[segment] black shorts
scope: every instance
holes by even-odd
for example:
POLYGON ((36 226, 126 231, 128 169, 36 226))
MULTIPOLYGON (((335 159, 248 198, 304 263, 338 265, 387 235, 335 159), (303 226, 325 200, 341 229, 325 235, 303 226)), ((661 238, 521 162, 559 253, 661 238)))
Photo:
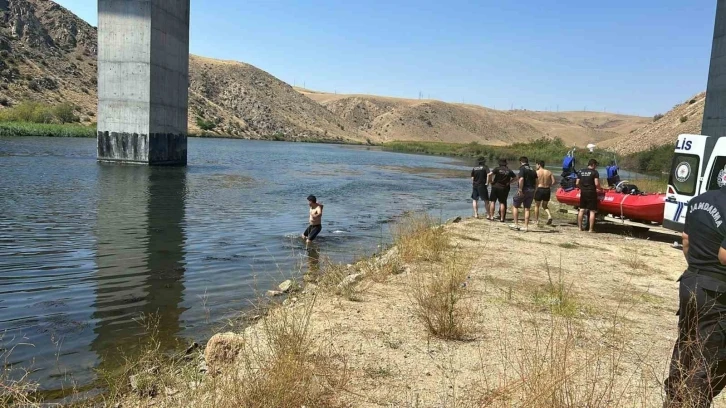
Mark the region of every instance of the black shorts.
POLYGON ((322 230, 322 226, 320 225, 310 225, 305 231, 303 235, 307 239, 311 241, 313 241, 322 230))
POLYGON ((597 193, 593 192, 594 193, 587 193, 581 192, 580 201, 580 209, 592 211, 598 211, 598 198, 597 193))
POLYGON ((535 195, 535 191, 531 189, 524 189, 521 195, 519 194, 515 195, 513 199, 513 206, 516 208, 521 208, 523 205, 525 209, 530 209, 535 195))
POLYGON ((473 189, 471 197, 474 201, 480 200, 485 201, 489 201, 489 194, 486 186, 473 186, 473 189))
POLYGON ((537 188, 535 192, 534 200, 537 202, 549 202, 551 198, 551 189, 542 187, 543 188, 537 188))
POLYGON ((490 196, 490 201, 495 202, 499 201, 500 204, 506 204, 507 202, 510 191, 510 187, 504 187, 492 186, 490 196))

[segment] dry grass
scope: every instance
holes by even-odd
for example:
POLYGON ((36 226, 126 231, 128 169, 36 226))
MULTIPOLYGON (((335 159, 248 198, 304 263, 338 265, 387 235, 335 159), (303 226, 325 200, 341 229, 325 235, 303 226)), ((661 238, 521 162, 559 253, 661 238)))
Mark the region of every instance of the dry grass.
POLYGON ((29 380, 30 371, 26 369, 21 370, 13 369, 10 358, 13 351, 13 347, 7 349, 4 347, 3 334, 0 332, 0 361, 2 361, 3 366, 0 372, 0 406, 5 407, 9 407, 14 405, 23 406, 30 406, 33 401, 32 394, 37 390, 38 385, 29 380))
POLYGON ((261 330, 252 332, 246 336, 246 344, 243 351, 239 369, 208 383, 212 395, 217 395, 215 405, 219 407, 273 407, 330 406, 334 405, 334 396, 346 383, 348 376, 346 361, 341 355, 330 348, 329 344, 318 345, 312 337, 311 320, 315 299, 311 298, 294 308, 282 307, 274 310, 261 324, 261 330))
POLYGON ((195 370, 193 366, 177 355, 170 354, 163 351, 163 347, 159 335, 159 315, 141 315, 137 321, 141 325, 145 327, 149 335, 140 346, 139 354, 132 356, 123 356, 123 363, 111 370, 99 370, 98 375, 106 391, 101 397, 102 401, 108 405, 132 395, 142 398, 149 398, 157 396, 168 389, 172 389, 181 381, 191 381, 201 379, 201 374, 195 370))
POLYGON ((622 263, 631 269, 635 271, 639 271, 646 270, 648 267, 647 263, 643 261, 640 255, 637 250, 630 250, 632 251, 625 252, 622 257, 622 263))
MULTIPOLYGON (((622 363, 626 355, 626 337, 619 327, 617 321, 595 341, 589 341, 587 332, 577 321, 567 317, 552 316, 545 324, 533 317, 530 321, 522 321, 514 334, 505 329, 497 340, 504 361, 500 366, 492 367, 487 364, 486 356, 481 355, 482 367, 487 369, 481 375, 482 379, 477 388, 486 391, 480 392, 473 405, 481 407, 550 407, 554 408, 575 407, 604 408, 624 406, 625 401, 632 401, 632 393, 646 392, 640 389, 640 376, 644 374, 642 367, 628 367, 622 363)), ((648 406, 644 403, 638 406, 648 406)))
POLYGON ((324 292, 333 294, 344 298, 350 301, 361 301, 361 295, 365 290, 365 286, 360 285, 358 279, 351 279, 352 275, 355 275, 359 273, 353 265, 349 266, 345 264, 333 261, 329 259, 323 259, 321 263, 320 271, 317 277, 316 282, 324 292))
POLYGON ((547 307, 554 314, 564 316, 574 317, 580 311, 581 307, 572 289, 572 284, 566 284, 564 277, 564 273, 560 263, 556 276, 553 276, 549 263, 545 261, 544 269, 546 270, 548 281, 544 286, 536 289, 533 294, 533 300, 535 304, 547 307))
POLYGON ((445 234, 442 226, 428 214, 409 213, 393 226, 392 231, 395 246, 398 248, 399 254, 402 260, 406 262, 419 261, 430 261, 435 262, 441 260, 443 255, 450 246, 450 238, 445 234))
POLYGON ((358 263, 358 266, 361 272, 365 274, 366 279, 369 279, 374 282, 379 283, 384 283, 392 276, 398 275, 404 272, 405 270, 404 266, 399 257, 397 251, 393 251, 392 253, 386 254, 381 257, 374 257, 363 260, 358 263))
MULTIPOLYGON (((202 375, 193 363, 178 364, 159 353, 157 346, 152 346, 139 358, 116 375, 107 377, 108 391, 101 400, 102 406, 128 406, 193 407, 210 406, 220 408, 234 408, 243 407, 258 408, 267 407, 298 408, 302 406, 319 407, 339 406, 335 398, 350 377, 346 358, 332 346, 330 340, 320 341, 313 337, 311 318, 316 298, 312 296, 292 306, 280 306, 271 310, 254 329, 241 334, 244 344, 236 359, 214 375, 202 375), (137 387, 132 392, 128 379, 130 375, 135 375, 137 387), (164 394, 165 398, 152 398, 164 394)), ((96 406, 98 401, 89 401, 87 406, 96 406)))
POLYGON ((428 271, 410 275, 410 294, 414 302, 415 313, 418 318, 426 327, 430 334, 440 338, 451 340, 469 340, 475 331, 474 311, 468 299, 470 297, 467 286, 468 267, 453 256, 444 261, 442 265, 429 266, 428 271))

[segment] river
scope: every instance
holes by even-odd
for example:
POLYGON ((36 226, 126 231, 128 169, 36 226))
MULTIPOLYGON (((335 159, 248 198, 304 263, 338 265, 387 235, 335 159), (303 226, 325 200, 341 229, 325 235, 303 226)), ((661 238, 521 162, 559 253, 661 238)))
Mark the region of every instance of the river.
POLYGON ((0 138, 0 353, 14 367, 31 369, 31 379, 39 382, 43 391, 93 384, 97 368, 113 369, 123 355, 130 355, 149 333, 142 316, 158 316, 158 335, 164 344, 202 342, 216 329, 250 305, 250 301, 288 277, 295 276, 324 259, 346 262, 371 253, 390 240, 388 227, 407 210, 424 210, 441 219, 470 215, 470 183, 466 163, 449 158, 392 153, 364 147, 216 139, 189 139, 189 167, 167 168, 97 164, 95 157, 95 139, 0 138), (325 206, 324 227, 314 250, 307 252, 298 237, 307 224, 307 195, 314 193, 325 206))

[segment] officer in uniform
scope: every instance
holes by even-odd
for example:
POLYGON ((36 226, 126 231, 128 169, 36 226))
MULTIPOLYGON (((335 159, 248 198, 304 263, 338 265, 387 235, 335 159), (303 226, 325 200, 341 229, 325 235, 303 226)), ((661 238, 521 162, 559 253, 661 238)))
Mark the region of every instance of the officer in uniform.
POLYGON ((683 237, 683 251, 689 266, 680 278, 678 336, 673 352, 669 376, 665 383, 666 397, 665 408, 707 408, 726 385, 726 184, 718 190, 713 190, 699 196, 689 202, 683 237))

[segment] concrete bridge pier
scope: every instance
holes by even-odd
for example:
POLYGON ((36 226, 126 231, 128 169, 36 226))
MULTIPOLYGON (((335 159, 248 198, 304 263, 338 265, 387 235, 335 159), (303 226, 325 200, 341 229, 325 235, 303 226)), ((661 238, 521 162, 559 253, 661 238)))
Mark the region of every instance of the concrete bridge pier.
POLYGON ((707 88, 707 92, 701 134, 716 137, 726 136, 726 0, 717 0, 717 5, 713 40, 707 88))
POLYGON ((98 39, 98 160, 104 162, 114 162, 153 165, 187 165, 187 134, 189 59, 189 24, 190 0, 99 0, 98 39))

